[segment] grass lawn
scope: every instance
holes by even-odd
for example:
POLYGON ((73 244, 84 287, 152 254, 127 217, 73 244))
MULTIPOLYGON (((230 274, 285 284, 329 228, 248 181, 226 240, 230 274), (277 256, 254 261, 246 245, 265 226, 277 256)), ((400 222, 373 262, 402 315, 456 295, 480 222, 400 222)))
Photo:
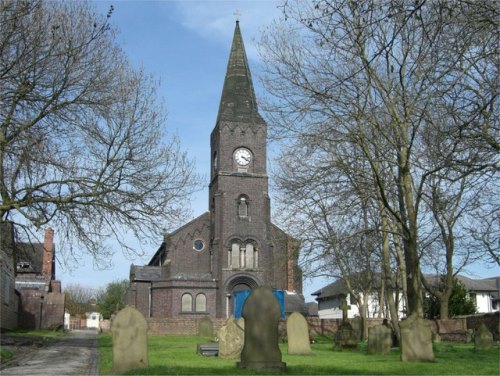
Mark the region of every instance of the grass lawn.
POLYGON ((57 330, 41 329, 34 330, 28 329, 19 329, 7 332, 7 336, 27 337, 49 339, 62 337, 67 335, 67 332, 57 330))
MULTIPOLYGON (((366 355, 366 345, 361 345, 359 351, 334 351, 331 340, 325 338, 312 345, 313 355, 308 356, 288 355, 285 343, 280 345, 283 356, 283 361, 287 363, 287 375, 500 375, 498 344, 486 352, 476 352, 473 344, 437 343, 434 347, 436 362, 424 362, 404 363, 400 361, 400 351, 394 351, 384 356, 366 355)), ((203 338, 182 336, 150 336, 148 340, 149 352, 149 368, 144 370, 137 370, 129 374, 138 375, 253 375, 258 373, 247 370, 240 370, 235 367, 236 360, 226 360, 215 357, 206 357, 196 354, 196 344, 201 343, 208 343, 203 338)), ((104 334, 99 336, 100 350, 100 375, 111 374, 112 360, 112 342, 109 334, 104 334)))

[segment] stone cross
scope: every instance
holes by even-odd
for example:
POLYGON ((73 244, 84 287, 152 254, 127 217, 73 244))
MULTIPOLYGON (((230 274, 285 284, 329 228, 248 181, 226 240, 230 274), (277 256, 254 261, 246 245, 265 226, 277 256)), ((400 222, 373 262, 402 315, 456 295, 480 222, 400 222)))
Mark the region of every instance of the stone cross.
POLYGON ((344 301, 340 308, 341 308, 342 312, 342 318, 343 322, 346 322, 348 318, 348 310, 350 310, 351 306, 346 304, 348 303, 346 301, 345 299, 344 301))

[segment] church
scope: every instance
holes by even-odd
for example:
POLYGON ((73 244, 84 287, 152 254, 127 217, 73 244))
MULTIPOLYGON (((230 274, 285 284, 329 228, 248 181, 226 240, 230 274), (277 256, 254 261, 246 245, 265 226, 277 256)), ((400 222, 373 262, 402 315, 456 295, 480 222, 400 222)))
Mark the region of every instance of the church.
POLYGON ((259 114, 249 66, 238 21, 234 33, 216 124, 210 136, 211 153, 210 158, 209 211, 165 236, 162 243, 147 265, 143 266, 131 265, 130 284, 127 300, 147 317, 170 318, 199 318, 204 316, 225 319, 234 313, 236 293, 262 286, 284 291, 285 311, 304 311, 305 307, 302 295, 302 273, 298 265, 299 243, 271 222, 266 153, 267 133, 266 123, 259 114))

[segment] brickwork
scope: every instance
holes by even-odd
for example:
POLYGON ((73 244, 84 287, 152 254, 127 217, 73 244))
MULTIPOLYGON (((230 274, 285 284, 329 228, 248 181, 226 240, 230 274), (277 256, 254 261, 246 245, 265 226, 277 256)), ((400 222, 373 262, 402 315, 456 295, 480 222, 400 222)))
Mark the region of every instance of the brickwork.
POLYGON ((467 329, 474 330, 478 329, 482 322, 484 323, 493 336, 493 341, 500 341, 500 335, 499 337, 500 327, 500 312, 496 312, 479 315, 468 316, 466 319, 467 325, 467 329))
POLYGON ((1 307, 0 314, 0 329, 4 330, 6 329, 11 330, 17 328, 18 324, 18 318, 19 296, 15 289, 15 276, 14 261, 13 246, 14 242, 13 233, 13 227, 11 223, 7 222, 0 222, 0 303, 1 307))
MULTIPOLYGON (((150 334, 163 335, 198 335, 199 323, 204 316, 197 318, 182 317, 178 318, 152 318, 148 319, 149 331, 150 334)), ((227 323, 225 319, 217 319, 211 318, 214 325, 214 333, 227 323)))

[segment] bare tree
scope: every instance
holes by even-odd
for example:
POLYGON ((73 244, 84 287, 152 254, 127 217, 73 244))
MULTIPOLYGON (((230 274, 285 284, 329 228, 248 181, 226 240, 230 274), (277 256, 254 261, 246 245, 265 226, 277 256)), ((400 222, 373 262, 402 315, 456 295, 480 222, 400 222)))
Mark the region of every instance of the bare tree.
POLYGON ((96 303, 97 293, 96 289, 85 287, 79 284, 69 284, 63 289, 63 293, 65 296, 65 307, 71 315, 83 315, 91 310, 96 303))
POLYGON ((143 71, 132 68, 126 57, 115 41, 115 32, 108 22, 111 12, 106 16, 97 15, 88 2, 49 2, 31 1, 0 1, 0 157, 0 218, 14 222, 28 233, 48 224, 57 229, 58 240, 68 245, 59 250, 68 250, 59 260, 73 260, 82 245, 96 260, 108 261, 110 249, 105 243, 111 236, 119 241, 123 250, 131 252, 128 235, 145 238, 159 233, 168 222, 174 222, 185 214, 185 200, 199 181, 193 173, 193 164, 181 150, 177 139, 164 133, 165 111, 157 96, 157 82, 143 71))
MULTIPOLYGON (((336 161, 343 159, 343 150, 355 150, 368 169, 359 171, 367 176, 368 188, 380 202, 398 244, 402 244, 409 314, 423 315, 423 292, 421 273, 419 233, 422 225, 422 201, 428 179, 453 165, 464 176, 496 171, 498 145, 495 103, 498 91, 495 18, 484 18, 487 9, 497 11, 490 3, 459 1, 454 6, 448 2, 404 1, 332 1, 322 0, 309 3, 287 1, 284 5, 285 21, 274 25, 262 38, 261 45, 267 72, 264 82, 272 98, 267 107, 268 121, 274 136, 296 139, 295 146, 315 140, 330 144, 336 161), (427 157, 429 145, 427 141, 434 131, 439 132, 441 153, 433 153, 434 160, 430 163, 427 157), (471 159, 466 150, 476 155, 471 159), (461 37, 467 32, 467 40, 461 37)), ((318 154, 305 155, 320 179, 312 184, 319 185, 327 179, 352 177, 353 169, 341 172, 333 163, 330 169, 313 166, 318 154)))

